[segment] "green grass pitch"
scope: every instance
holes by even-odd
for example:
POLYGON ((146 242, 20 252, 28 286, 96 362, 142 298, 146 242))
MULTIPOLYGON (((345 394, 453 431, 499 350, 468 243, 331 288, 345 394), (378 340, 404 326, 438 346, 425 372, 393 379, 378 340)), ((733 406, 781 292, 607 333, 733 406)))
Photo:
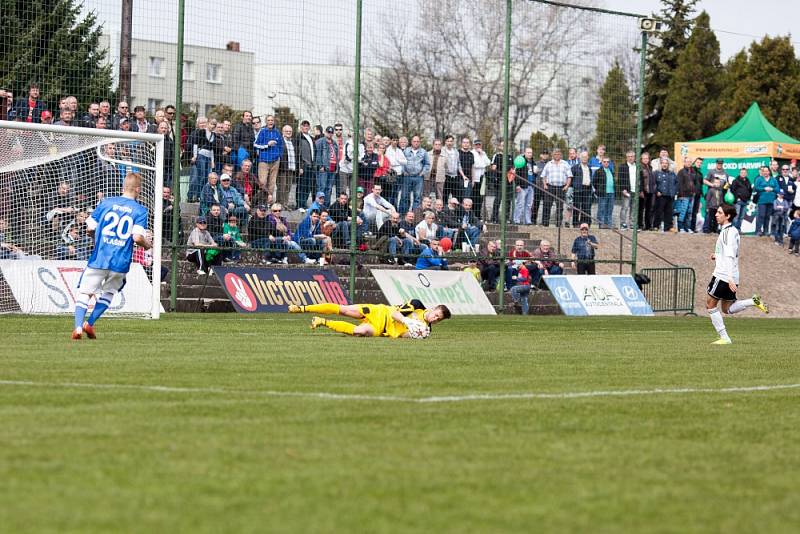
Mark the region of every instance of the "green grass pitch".
POLYGON ((796 532, 800 521, 800 380, 795 320, 727 319, 733 346, 710 346, 716 335, 707 319, 459 317, 438 326, 426 341, 352 338, 307 328, 311 316, 202 315, 167 316, 159 321, 105 320, 98 323, 98 341, 70 341, 70 318, 0 317, 0 531, 10 532, 796 532), (762 390, 734 390, 754 386, 770 386, 762 390))

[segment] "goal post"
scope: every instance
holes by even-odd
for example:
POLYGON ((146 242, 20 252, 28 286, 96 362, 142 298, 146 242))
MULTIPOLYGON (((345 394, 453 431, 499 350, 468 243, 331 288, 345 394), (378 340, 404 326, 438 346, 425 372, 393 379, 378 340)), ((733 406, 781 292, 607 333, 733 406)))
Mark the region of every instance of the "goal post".
POLYGON ((73 312, 75 299, 75 287, 93 247, 93 240, 86 235, 85 221, 101 199, 121 194, 124 176, 131 171, 142 175, 142 189, 138 201, 148 209, 148 227, 153 233, 153 247, 147 254, 136 246, 126 286, 107 311, 109 315, 158 318, 161 312, 160 296, 163 201, 164 137, 158 134, 20 122, 0 121, 0 313, 53 314, 73 312))

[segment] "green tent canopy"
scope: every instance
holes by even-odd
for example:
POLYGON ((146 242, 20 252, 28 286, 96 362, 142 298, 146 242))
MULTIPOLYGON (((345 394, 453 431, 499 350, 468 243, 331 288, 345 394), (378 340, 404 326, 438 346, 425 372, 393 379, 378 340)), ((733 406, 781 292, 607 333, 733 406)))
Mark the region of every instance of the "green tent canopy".
POLYGON ((757 102, 753 102, 747 111, 737 123, 725 130, 713 136, 692 142, 698 143, 719 142, 773 142, 795 144, 800 144, 800 140, 795 139, 780 131, 764 117, 757 102))

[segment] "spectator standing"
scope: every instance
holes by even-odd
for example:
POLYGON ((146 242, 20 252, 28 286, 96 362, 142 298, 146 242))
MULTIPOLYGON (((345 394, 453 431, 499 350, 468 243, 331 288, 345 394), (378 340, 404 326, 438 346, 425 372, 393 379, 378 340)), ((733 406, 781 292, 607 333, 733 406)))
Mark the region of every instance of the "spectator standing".
POLYGON ((212 170, 214 153, 213 149, 215 141, 215 134, 209 127, 208 118, 200 116, 196 122, 196 128, 190 135, 186 143, 190 146, 191 159, 190 182, 187 196, 188 202, 196 202, 199 200, 201 191, 206 182, 206 179, 212 170))
POLYGON ((685 157, 683 163, 683 167, 677 174, 678 185, 677 190, 677 199, 674 206, 674 211, 677 212, 677 225, 679 233, 694 233, 694 229, 691 226, 691 216, 693 212, 693 208, 692 204, 695 196, 695 175, 691 158, 685 157))
POLYGON ((325 197, 329 199, 337 178, 339 161, 339 152, 338 147, 333 139, 334 127, 328 126, 325 130, 324 136, 319 139, 315 142, 315 162, 317 173, 317 190, 325 192, 325 197))
MULTIPOLYGON (((365 151, 362 155, 358 171, 358 185, 365 188, 371 190, 376 180, 375 175, 381 162, 383 165, 385 174, 385 168, 388 168, 388 159, 384 158, 381 160, 375 152, 373 143, 368 143, 365 147, 365 151)), ((382 178, 381 183, 383 189, 384 181, 382 178)))
POLYGON ((423 198, 433 193, 437 199, 442 198, 444 193, 444 186, 446 175, 446 160, 442 155, 442 141, 439 139, 434 139, 430 155, 431 159, 431 163, 430 172, 424 178, 423 198))
POLYGON ((754 190, 757 196, 758 213, 756 221, 756 232, 758 236, 763 236, 769 233, 769 224, 772 216, 774 203, 777 195, 778 185, 776 178, 770 175, 770 169, 763 165, 760 169, 760 176, 755 180, 754 190))
POLYGON ((722 186, 720 178, 715 177, 713 180, 713 184, 706 193, 706 218, 703 227, 703 233, 718 233, 719 227, 716 218, 717 209, 723 204, 723 198, 724 194, 722 190, 722 186))
POLYGON ((638 169, 635 160, 635 153, 630 150, 626 152, 626 162, 620 165, 618 179, 621 196, 620 223, 620 228, 625 229, 631 228, 631 195, 635 193, 638 180, 638 169))
POLYGON ((144 106, 139 105, 134 107, 134 119, 131 131, 142 133, 156 133, 156 125, 151 123, 146 119, 144 106))
POLYGON ((233 172, 232 143, 231 136, 226 133, 226 125, 224 121, 219 121, 214 124, 215 141, 214 144, 214 153, 215 169, 220 173, 225 165, 230 166, 230 169, 225 172, 232 176, 233 172))
POLYGON ((784 190, 779 190, 773 205, 773 212, 771 226, 772 235, 776 244, 783 246, 784 242, 784 235, 786 231, 786 218, 789 211, 789 204, 785 197, 784 190))
POLYGON ((541 171, 542 186, 544 191, 542 222, 543 227, 548 227, 550 222, 551 210, 555 199, 555 223, 556 227, 561 227, 564 208, 564 202, 566 193, 571 185, 573 176, 571 169, 568 163, 562 159, 562 154, 560 148, 554 148, 552 155, 552 159, 546 163, 541 171))
POLYGON ((669 158, 669 153, 666 148, 662 147, 659 152, 658 158, 654 159, 651 165, 653 171, 657 171, 661 170, 661 161, 666 159, 668 163, 668 171, 675 173, 677 169, 674 161, 669 158))
POLYGON ((307 205, 308 198, 313 192, 316 185, 315 152, 315 142, 310 133, 310 123, 306 120, 302 120, 300 127, 300 131, 297 140, 300 167, 298 173, 298 181, 295 198, 296 208, 300 209, 304 211, 307 205))
POLYGON ((653 222, 656 193, 656 185, 655 174, 650 164, 650 155, 646 152, 641 153, 640 178, 640 187, 639 194, 640 198, 639 209, 639 225, 640 229, 649 230, 653 230, 654 226, 653 222))
POLYGON ((520 306, 522 315, 528 315, 529 311, 529 303, 528 299, 531 291, 531 282, 529 270, 525 264, 518 260, 516 274, 513 281, 515 283, 511 289, 511 295, 515 303, 520 306))
POLYGON ((573 261, 573 266, 576 267, 578 275, 596 275, 596 270, 594 260, 596 250, 599 246, 597 239, 594 235, 589 234, 589 225, 583 222, 580 226, 579 235, 574 241, 571 249, 573 261))
POLYGON ((748 177, 748 172, 746 168, 741 168, 738 175, 733 181, 730 189, 735 198, 735 206, 737 211, 737 215, 734 224, 737 230, 741 231, 741 224, 746 212, 746 209, 752 196, 752 186, 748 177))
POLYGON ((543 151, 540 155, 539 159, 535 166, 533 166, 532 170, 534 174, 534 179, 530 182, 532 185, 533 199, 531 217, 532 224, 536 225, 539 218, 539 211, 542 204, 544 187, 544 180, 541 173, 549 158, 549 153, 543 151))
MULTIPOLYGON (((337 195, 344 192, 349 196, 351 179, 353 170, 352 164, 353 152, 352 136, 348 134, 347 139, 345 137, 342 123, 336 123, 334 126, 334 141, 337 145, 338 151, 339 165, 338 182, 336 186, 337 195)), ((362 151, 359 156, 363 155, 362 151)))
POLYGON ((47 108, 44 102, 40 100, 40 89, 38 83, 31 83, 28 88, 28 93, 27 97, 19 99, 14 104, 15 119, 30 123, 41 123, 41 115, 47 108))
POLYGON ((430 172, 431 164, 429 156, 426 150, 421 147, 421 141, 419 135, 414 135, 411 140, 411 146, 406 148, 404 152, 406 163, 403 168, 403 181, 401 187, 399 206, 401 212, 415 209, 419 206, 423 189, 423 176, 430 172))
POLYGON ((127 102, 122 101, 117 104, 117 111, 113 118, 112 123, 112 129, 118 130, 122 129, 120 126, 122 119, 129 120, 129 106, 127 102))
POLYGON ((276 126, 274 116, 267 115, 265 127, 259 131, 253 146, 259 153, 259 160, 257 170, 260 179, 262 176, 267 178, 267 190, 272 194, 275 190, 281 157, 284 151, 284 141, 281 133, 276 126))
POLYGON ((677 177, 674 172, 669 170, 669 160, 663 158, 660 163, 660 169, 655 172, 656 192, 654 222, 654 229, 658 229, 663 224, 663 231, 668 232, 672 230, 673 212, 673 206, 674 198, 677 192, 677 177))
POLYGON ((472 174, 472 197, 478 217, 481 218, 484 204, 484 200, 487 193, 487 187, 486 172, 492 163, 483 149, 481 139, 475 139, 473 142, 473 148, 472 152, 474 160, 472 174))
POLYGON ((528 262, 532 255, 525 247, 524 241, 517 239, 513 247, 508 253, 507 258, 505 282, 506 282, 506 290, 510 290, 513 285, 513 280, 517 273, 517 268, 518 266, 528 262), (518 262, 515 260, 521 260, 518 262))
POLYGON ((459 183, 459 156, 458 151, 454 147, 454 135, 446 135, 443 151, 443 155, 445 159, 445 180, 443 188, 443 203, 452 196, 458 196, 458 192, 460 188, 459 183))
POLYGON ((578 163, 573 166, 571 170, 572 176, 573 199, 572 226, 575 227, 582 223, 591 224, 591 208, 593 192, 592 183, 592 172, 589 166, 589 156, 587 151, 582 151, 579 156, 578 163))
MULTIPOLYGON (((596 154, 589 160, 589 165, 592 170, 593 175, 602 166, 602 160, 606 155, 606 146, 602 144, 599 144, 596 150, 596 154)), ((613 173, 614 169, 615 170, 613 161, 611 161, 609 166, 613 173)))
POLYGON ((533 185, 536 179, 536 165, 533 159, 533 148, 527 147, 524 152, 525 166, 516 170, 515 177, 515 187, 513 220, 514 224, 520 224, 531 225, 531 209, 534 199, 534 190, 533 185))
POLYGON ((287 206, 292 188, 296 181, 299 167, 299 147, 296 140, 293 136, 293 130, 291 125, 285 125, 282 129, 283 141, 284 149, 281 156, 279 166, 276 192, 273 200, 287 206))
POLYGON ((398 176, 391 165, 391 161, 385 153, 386 148, 383 143, 378 143, 377 148, 375 167, 375 171, 373 175, 374 180, 382 185, 385 198, 391 202, 391 199, 397 199, 397 185, 398 176), (389 192, 387 196, 387 191, 389 192))
POLYGON ((461 140, 461 146, 459 152, 459 167, 458 171, 460 180, 460 187, 456 196, 463 198, 472 197, 472 170, 474 166, 474 156, 470 147, 470 140, 466 137, 461 140))
POLYGON ((593 186, 598 199, 598 203, 597 218, 599 222, 600 228, 611 228, 612 224, 613 211, 615 200, 615 192, 616 190, 615 177, 611 168, 610 159, 604 156, 601 161, 601 167, 594 173, 593 180, 593 186))
POLYGON ((403 180, 403 176, 404 168, 407 162, 405 155, 404 150, 407 145, 407 140, 404 136, 400 138, 393 136, 384 138, 385 151, 384 154, 389 160, 390 170, 386 174, 394 174, 394 184, 385 191, 385 198, 395 206, 398 201, 398 196, 403 180))
POLYGON ((243 111, 242 120, 234 126, 232 137, 232 153, 236 163, 236 169, 240 168, 243 161, 247 159, 252 161, 255 156, 253 145, 255 140, 255 133, 253 129, 253 117, 251 111, 243 111))
POLYGON ((694 232, 697 230, 697 216, 700 209, 701 200, 703 197, 703 183, 704 179, 702 170, 703 158, 699 157, 693 161, 692 169, 694 174, 694 196, 692 200, 691 211, 691 220, 689 225, 689 229, 694 232))

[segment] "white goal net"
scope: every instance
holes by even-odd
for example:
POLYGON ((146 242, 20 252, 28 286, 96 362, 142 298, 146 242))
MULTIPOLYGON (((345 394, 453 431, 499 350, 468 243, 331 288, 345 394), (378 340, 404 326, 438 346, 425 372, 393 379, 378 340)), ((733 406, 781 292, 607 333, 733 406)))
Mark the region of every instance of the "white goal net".
POLYGON ((157 318, 160 312, 162 188, 163 178, 163 139, 161 135, 107 130, 0 121, 0 313, 48 314, 73 313, 78 279, 93 249, 93 240, 87 235, 85 221, 103 198, 120 195, 124 176, 130 172, 139 172, 143 179, 139 202, 149 210, 148 228, 153 232, 153 248, 148 252, 135 246, 131 269, 124 289, 114 300, 107 313, 111 315, 150 317, 157 318))

